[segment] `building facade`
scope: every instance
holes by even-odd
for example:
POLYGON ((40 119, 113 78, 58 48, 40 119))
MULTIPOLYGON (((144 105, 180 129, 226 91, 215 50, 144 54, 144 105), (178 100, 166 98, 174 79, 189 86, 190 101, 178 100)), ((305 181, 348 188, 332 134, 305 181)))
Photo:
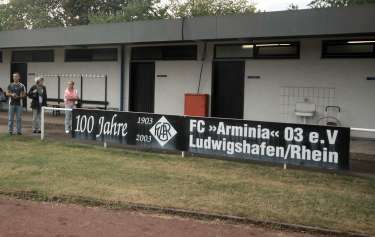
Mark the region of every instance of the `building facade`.
MULTIPOLYGON (((89 102, 108 102, 108 109, 184 115, 185 94, 190 93, 208 94, 209 98, 209 116, 280 122, 319 124, 322 118, 327 116, 326 110, 334 108, 332 117, 337 117, 343 126, 366 128, 375 127, 375 39, 375 7, 361 6, 352 8, 320 9, 264 13, 236 16, 206 17, 178 20, 169 20, 72 27, 0 32, 0 87, 5 88, 9 84, 11 72, 20 71, 25 84, 31 86, 35 76, 43 76, 49 93, 48 97, 55 102, 60 100, 68 80, 74 80, 83 100, 89 102), (314 104, 316 112, 305 120, 296 114, 297 103, 314 104)), ((353 133, 357 137, 371 137, 374 135, 363 133, 353 133)))

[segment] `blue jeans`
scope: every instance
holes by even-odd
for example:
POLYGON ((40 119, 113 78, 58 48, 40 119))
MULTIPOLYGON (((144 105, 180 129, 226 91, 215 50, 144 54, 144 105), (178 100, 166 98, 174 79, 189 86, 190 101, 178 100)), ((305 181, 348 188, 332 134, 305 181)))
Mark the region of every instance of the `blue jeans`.
POLYGON ((32 112, 33 112, 33 116, 32 129, 34 131, 40 131, 41 127, 41 109, 33 109, 32 112))
POLYGON ((8 131, 11 133, 13 133, 13 127, 14 119, 14 115, 16 115, 16 125, 17 133, 21 133, 22 131, 22 126, 21 122, 23 107, 19 105, 9 105, 8 118, 8 131))

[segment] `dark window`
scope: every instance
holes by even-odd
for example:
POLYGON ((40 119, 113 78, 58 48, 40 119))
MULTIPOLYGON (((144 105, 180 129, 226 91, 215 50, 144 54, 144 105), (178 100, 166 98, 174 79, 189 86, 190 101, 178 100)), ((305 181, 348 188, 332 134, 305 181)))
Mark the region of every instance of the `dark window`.
POLYGON ((325 58, 360 58, 375 57, 375 40, 348 40, 342 41, 323 41, 322 46, 322 57, 325 58))
POLYGON ((65 52, 65 61, 68 62, 81 62, 100 61, 117 61, 118 54, 117 52, 117 48, 98 48, 96 49, 66 49, 65 52))
POLYGON ((132 48, 132 53, 131 53, 133 61, 134 60, 162 60, 162 52, 161 47, 134 47, 136 48, 132 48))
POLYGON ((186 46, 168 46, 162 47, 162 55, 164 60, 196 60, 197 58, 197 49, 196 45, 191 45, 193 46, 188 45, 186 46))
POLYGON ((13 51, 12 54, 12 62, 53 62, 54 60, 54 50, 31 50, 29 51, 13 51))
POLYGON ((197 45, 179 45, 177 46, 162 46, 140 47, 136 47, 132 48, 132 60, 197 60, 197 45))
POLYGON ((254 45, 252 44, 246 44, 244 45, 217 45, 215 48, 215 58, 221 59, 236 58, 253 58, 254 45))
POLYGON ((3 55, 1 50, 0 52, 0 63, 4 62, 3 61, 3 55))
POLYGON ((256 44, 255 47, 255 58, 264 59, 274 59, 293 58, 299 58, 300 56, 300 48, 299 43, 295 42, 291 43, 278 43, 256 44))
POLYGON ((300 52, 300 47, 298 42, 294 42, 290 43, 269 43, 247 44, 225 45, 215 45, 215 59, 248 59, 252 58, 257 59, 270 59, 293 58, 299 58, 300 52))

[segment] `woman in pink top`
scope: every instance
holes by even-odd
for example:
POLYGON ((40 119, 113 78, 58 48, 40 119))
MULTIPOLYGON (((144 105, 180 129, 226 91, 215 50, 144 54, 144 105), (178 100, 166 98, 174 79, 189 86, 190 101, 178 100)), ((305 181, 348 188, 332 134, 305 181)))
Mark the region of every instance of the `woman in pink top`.
MULTIPOLYGON (((79 99, 78 93, 76 89, 74 87, 74 81, 70 80, 68 83, 68 88, 65 90, 64 95, 64 100, 65 108, 73 109, 76 107, 76 103, 79 99)), ((72 127, 72 111, 65 111, 65 130, 67 134, 71 131, 72 127)))

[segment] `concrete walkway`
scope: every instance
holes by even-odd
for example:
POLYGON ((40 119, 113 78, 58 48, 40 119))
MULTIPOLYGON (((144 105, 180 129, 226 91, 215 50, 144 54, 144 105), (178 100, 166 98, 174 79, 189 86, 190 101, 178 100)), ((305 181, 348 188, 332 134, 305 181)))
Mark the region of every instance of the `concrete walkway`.
POLYGON ((373 140, 360 140, 356 139, 351 141, 350 151, 351 153, 355 153, 371 155, 375 155, 375 141, 373 140))
POLYGON ((91 237, 114 237, 118 236, 137 237, 143 236, 158 237, 229 237, 233 236, 240 237, 280 237, 284 236, 295 237, 308 237, 313 235, 302 233, 296 233, 267 229, 251 225, 233 225, 220 222, 210 222, 167 216, 144 214, 137 212, 108 210, 101 208, 93 208, 62 204, 46 203, 40 203, 28 201, 13 200, 0 197, 0 237, 48 237, 52 236, 59 237, 82 237, 86 236, 91 237))

